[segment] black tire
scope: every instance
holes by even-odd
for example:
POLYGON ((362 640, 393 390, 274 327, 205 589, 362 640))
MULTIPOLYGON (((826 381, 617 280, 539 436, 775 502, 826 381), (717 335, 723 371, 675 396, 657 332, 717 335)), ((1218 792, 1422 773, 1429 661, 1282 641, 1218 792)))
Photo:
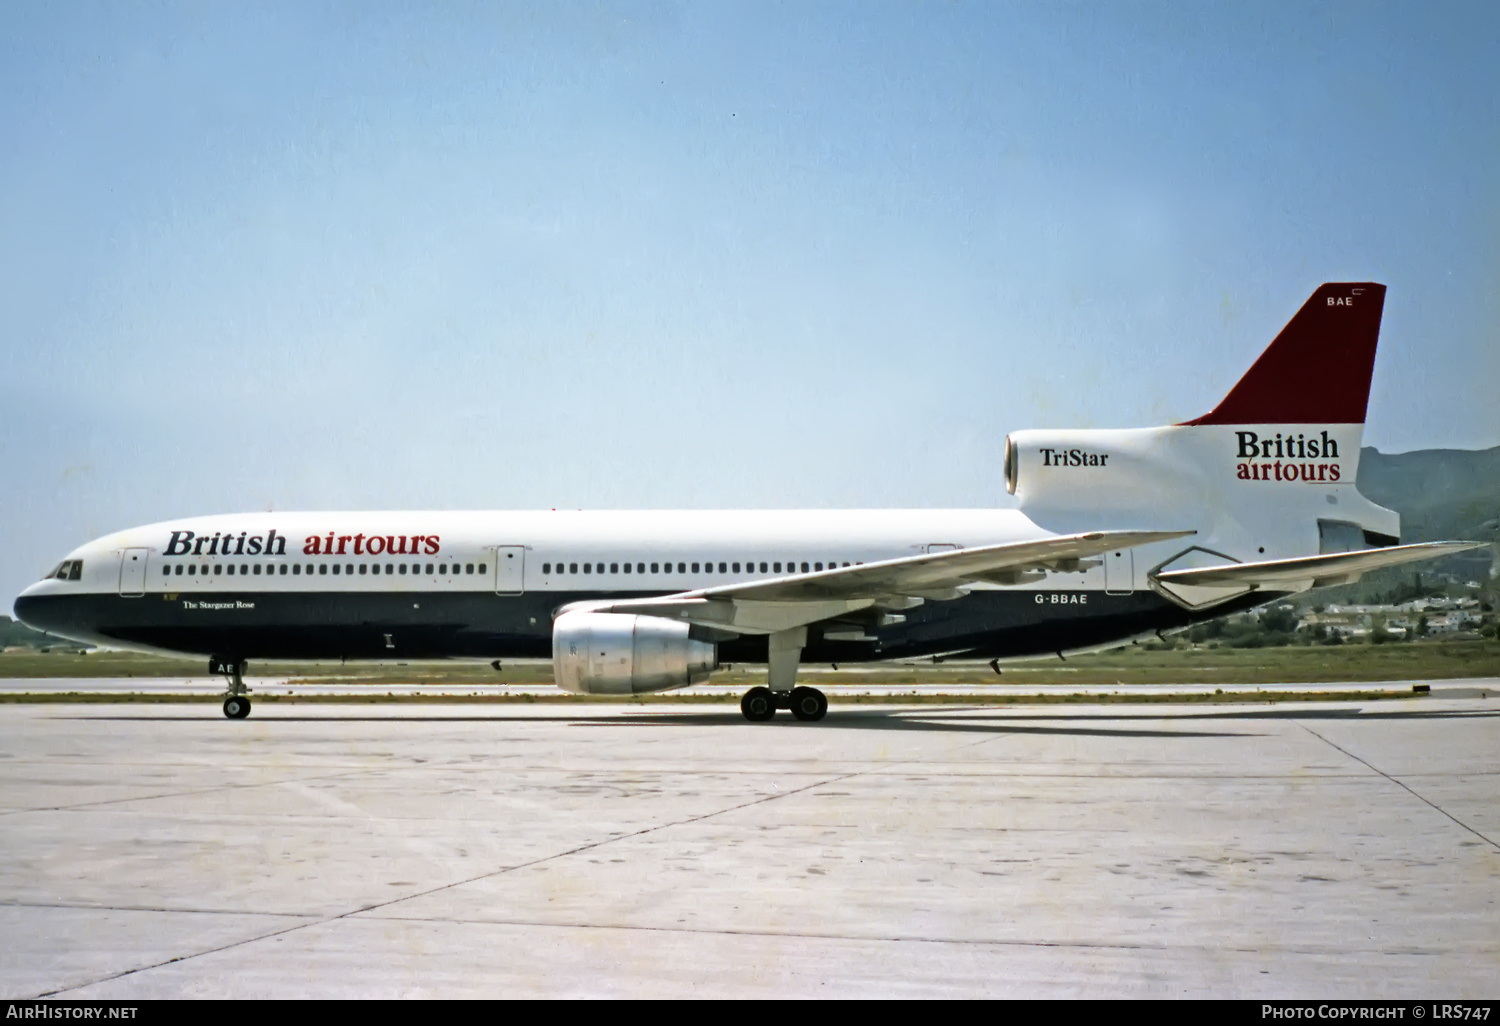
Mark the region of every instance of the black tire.
POLYGON ((815 722, 825 717, 827 710, 827 698, 821 691, 810 687, 798 687, 793 689, 790 695, 790 707, 795 717, 800 721, 815 722))
POLYGON ((249 716, 251 709, 251 704, 249 698, 242 696, 230 696, 223 702, 223 711, 225 716, 230 719, 241 720, 249 716))
POLYGON ((765 687, 754 687, 744 695, 741 702, 742 713, 746 719, 752 722, 767 722, 773 718, 776 710, 776 704, 774 696, 770 689, 765 687))

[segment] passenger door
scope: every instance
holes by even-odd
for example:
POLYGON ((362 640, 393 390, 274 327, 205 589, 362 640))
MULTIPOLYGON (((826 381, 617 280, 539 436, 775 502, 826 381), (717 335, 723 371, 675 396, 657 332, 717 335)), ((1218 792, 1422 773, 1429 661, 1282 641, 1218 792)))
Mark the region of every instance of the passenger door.
POLYGON ((141 597, 144 593, 148 556, 148 550, 144 548, 133 548, 124 550, 121 557, 119 593, 122 597, 141 597))
POLYGON ((495 590, 497 594, 521 594, 524 589, 524 546, 497 546, 496 551, 496 565, 495 590))
POLYGON ((1108 551, 1104 556, 1105 586, 1105 594, 1129 594, 1133 592, 1133 549, 1108 551))

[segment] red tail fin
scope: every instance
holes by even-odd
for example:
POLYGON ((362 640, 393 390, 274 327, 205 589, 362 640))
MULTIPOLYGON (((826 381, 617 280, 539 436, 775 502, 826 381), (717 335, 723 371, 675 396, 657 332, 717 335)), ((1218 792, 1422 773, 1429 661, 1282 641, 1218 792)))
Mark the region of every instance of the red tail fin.
POLYGON ((1364 423, 1386 287, 1375 283, 1326 283, 1317 290, 1222 401, 1210 414, 1188 421, 1187 425, 1364 423))

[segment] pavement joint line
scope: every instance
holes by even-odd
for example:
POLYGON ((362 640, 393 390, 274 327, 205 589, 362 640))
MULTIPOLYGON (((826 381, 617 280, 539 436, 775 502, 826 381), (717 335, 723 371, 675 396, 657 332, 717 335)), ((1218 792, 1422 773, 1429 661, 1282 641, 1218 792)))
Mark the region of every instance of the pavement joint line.
MULTIPOLYGON (((683 926, 660 926, 602 923, 556 922, 524 920, 478 919, 436 916, 408 917, 388 915, 360 915, 361 919, 381 922, 438 923, 461 925, 500 926, 588 930, 599 929, 664 933, 683 933, 700 935, 806 939, 860 943, 924 943, 928 944, 1034 948, 1103 950, 1129 950, 1167 952, 1183 950, 1201 951, 1201 943, 1195 942, 1181 945, 1123 942, 940 937, 923 935, 869 935, 741 929, 706 929, 683 926)), ((1349 949, 1314 946, 1280 948, 1285 954, 1322 955, 1347 953, 1349 949)), ((1400 950, 1409 954, 1435 956, 1455 953, 1458 949, 1449 948, 1440 950, 1400 950)), ((1235 948, 1243 953, 1262 953, 1264 948, 1235 948)), ((1364 948, 1366 952, 1389 953, 1391 948, 1364 948)))
POLYGON ((71 811, 125 803, 187 796, 225 791, 249 789, 318 780, 334 779, 370 773, 374 770, 360 769, 295 779, 250 783, 229 783, 215 787, 199 788, 183 791, 99 800, 68 805, 46 806, 0 810, 0 817, 42 812, 54 812, 71 811))
POLYGON ((1500 844, 1462 821, 1400 780, 1380 769, 1359 756, 1342 747, 1303 724, 1299 724, 1304 729, 1327 744, 1403 789, 1462 828, 1500 851, 1500 844))
POLYGON ((207 908, 176 908, 140 905, 98 904, 83 902, 33 902, 17 900, 0 900, 0 908, 72 909, 86 911, 112 911, 175 914, 189 914, 278 917, 303 919, 316 918, 318 914, 275 911, 255 911, 207 908))
MULTIPOLYGON (((501 875, 625 840, 723 815, 873 772, 879 767, 837 775, 790 790, 767 795, 723 809, 606 838, 556 853, 403 896, 390 899, 310 922, 299 922, 281 929, 223 944, 206 950, 180 955, 148 965, 135 967, 79 984, 59 988, 36 995, 37 999, 52 997, 66 992, 100 984, 181 962, 217 953, 313 927, 330 923, 501 875)), ((1008 735, 996 733, 984 738, 954 746, 957 750, 974 747, 1008 735)), ((903 758, 896 765, 916 760, 903 758)))
MULTIPOLYGON (((388 915, 359 915, 362 920, 401 923, 444 923, 460 925, 503 926, 586 930, 599 929, 663 933, 682 933, 700 935, 787 938, 865 943, 901 943, 912 942, 929 944, 1166 951, 1176 950, 1173 946, 1149 943, 1027 940, 996 938, 960 938, 917 935, 871 935, 743 929, 706 929, 683 926, 659 926, 607 923, 559 922, 521 920, 481 919, 436 916, 408 917, 388 915)), ((1182 945, 1190 949, 1196 945, 1182 945)))

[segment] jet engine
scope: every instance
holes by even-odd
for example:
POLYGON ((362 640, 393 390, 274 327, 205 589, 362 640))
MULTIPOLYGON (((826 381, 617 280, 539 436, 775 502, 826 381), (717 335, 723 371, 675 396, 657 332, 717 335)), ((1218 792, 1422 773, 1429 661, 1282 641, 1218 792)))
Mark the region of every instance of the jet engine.
POLYGON ((689 625, 659 617, 582 611, 571 611, 558 616, 553 626, 553 659, 555 683, 566 691, 588 694, 629 694, 668 690, 702 682, 718 665, 716 644, 692 637, 689 625))
POLYGON ((1199 465, 1202 439, 1192 438, 1193 430, 1172 427, 1116 430, 1029 430, 1012 433, 1006 440, 1005 475, 1007 490, 1021 500, 1022 507, 1064 510, 1091 510, 1107 505, 1113 510, 1129 509, 1150 510, 1160 508, 1164 502, 1191 503, 1202 490, 1204 476, 1199 465))

